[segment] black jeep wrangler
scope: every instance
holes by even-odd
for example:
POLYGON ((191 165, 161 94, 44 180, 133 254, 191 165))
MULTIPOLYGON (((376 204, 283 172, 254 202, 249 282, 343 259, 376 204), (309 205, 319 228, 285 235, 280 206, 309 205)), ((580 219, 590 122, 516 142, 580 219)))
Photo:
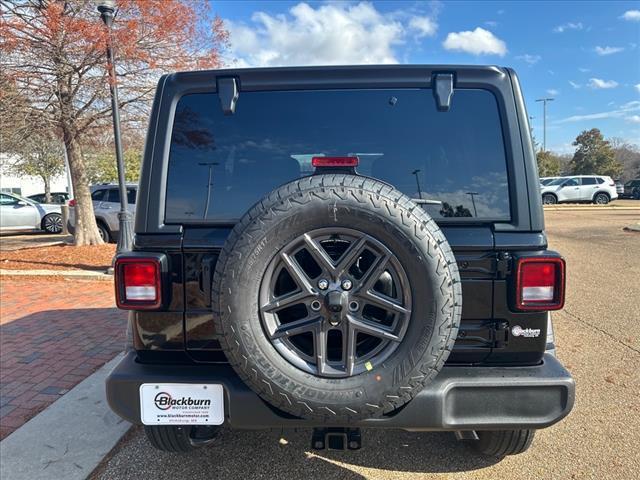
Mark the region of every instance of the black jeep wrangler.
POLYGON ((556 358, 549 311, 563 308, 566 263, 547 247, 537 171, 525 107, 517 77, 511 69, 488 66, 363 66, 349 67, 249 69, 176 73, 161 78, 153 105, 139 188, 133 251, 118 256, 115 269, 117 306, 130 310, 128 352, 106 381, 109 406, 125 420, 142 425, 155 448, 183 452, 211 442, 219 425, 245 429, 311 427, 313 448, 360 449, 362 427, 453 432, 485 454, 499 457, 527 450, 536 429, 553 425, 569 413, 574 403, 574 381, 556 358))

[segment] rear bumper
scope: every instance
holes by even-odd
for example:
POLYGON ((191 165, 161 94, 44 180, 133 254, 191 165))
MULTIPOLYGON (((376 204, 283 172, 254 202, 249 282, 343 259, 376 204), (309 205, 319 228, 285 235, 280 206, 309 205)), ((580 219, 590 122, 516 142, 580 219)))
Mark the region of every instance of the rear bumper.
MULTIPOLYGON (((575 384, 569 372, 551 354, 545 354, 542 365, 530 367, 466 367, 446 366, 429 386, 422 391, 406 406, 384 417, 360 421, 355 426, 440 431, 512 429, 523 428, 543 428, 558 422, 570 412, 574 404, 575 384)), ((137 363, 135 352, 129 352, 110 374, 106 381, 107 400, 113 411, 123 418, 135 424, 140 424, 139 386, 144 383, 209 383, 222 384, 225 392, 225 425, 234 428, 254 429, 317 426, 317 422, 297 418, 272 408, 245 385, 229 365, 153 365, 137 363)))

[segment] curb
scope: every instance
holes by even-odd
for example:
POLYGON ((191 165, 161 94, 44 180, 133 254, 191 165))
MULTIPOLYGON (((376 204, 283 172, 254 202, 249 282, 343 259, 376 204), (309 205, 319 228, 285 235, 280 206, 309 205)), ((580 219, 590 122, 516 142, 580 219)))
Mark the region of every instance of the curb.
POLYGON ((130 424, 120 418, 108 408, 104 384, 106 377, 122 357, 121 353, 56 401, 0 442, 0 478, 15 480, 60 479, 71 480, 85 480, 130 428, 130 424))
POLYGON ((109 281, 113 281, 113 275, 108 273, 85 270, 20 270, 0 269, 0 276, 22 276, 27 277, 31 276, 38 277, 55 277, 71 279, 109 281))
POLYGON ((546 211, 624 211, 640 211, 640 206, 600 206, 590 205, 586 206, 570 205, 565 206, 553 205, 544 205, 543 208, 546 211))

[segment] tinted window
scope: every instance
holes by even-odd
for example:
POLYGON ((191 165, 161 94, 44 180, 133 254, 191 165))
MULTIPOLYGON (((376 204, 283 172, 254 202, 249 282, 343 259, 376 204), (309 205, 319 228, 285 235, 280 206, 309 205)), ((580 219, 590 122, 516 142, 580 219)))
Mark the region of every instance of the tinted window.
POLYGON ((109 189, 105 200, 106 202, 119 203, 120 203, 120 197, 119 190, 117 189, 109 189))
POLYGON ((12 205, 17 204, 18 200, 15 198, 8 195, 0 194, 0 204, 3 205, 12 205))
POLYGON ((563 184, 564 187, 573 186, 579 186, 580 184, 580 179, 578 178, 572 178, 570 179, 565 181, 563 184))
POLYGON ((102 201, 104 198, 106 190, 105 189, 101 189, 93 192, 91 196, 93 201, 102 201))
POLYGON ((596 178, 592 177, 586 177, 582 178, 582 185, 596 185, 596 178))
POLYGON ((597 180, 598 184, 601 184, 605 182, 605 180, 601 177, 597 177, 597 180))
MULTIPOLYGON (((109 189, 105 202, 120 203, 120 194, 119 189, 109 189)), ((127 190, 127 202, 130 204, 136 204, 136 198, 137 190, 129 188, 127 190)))
POLYGON ((434 218, 457 217, 456 220, 467 217, 507 221, 510 215, 506 161, 499 112, 495 97, 486 90, 456 90, 450 111, 438 112, 431 89, 384 90, 245 92, 240 95, 235 114, 224 117, 216 94, 196 94, 183 97, 177 105, 170 153, 167 186, 166 222, 235 221, 263 196, 283 183, 312 173, 311 160, 313 156, 334 156, 357 155, 361 161, 357 172, 389 182, 414 199, 434 200, 440 204, 424 206, 434 218))

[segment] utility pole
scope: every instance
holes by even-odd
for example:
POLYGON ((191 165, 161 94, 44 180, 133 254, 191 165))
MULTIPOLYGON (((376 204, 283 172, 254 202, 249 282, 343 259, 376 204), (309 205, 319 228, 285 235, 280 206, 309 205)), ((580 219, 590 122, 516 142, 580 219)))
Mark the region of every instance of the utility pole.
POLYGON ((422 194, 418 175, 421 171, 420 169, 416 169, 411 173, 415 176, 416 180, 418 194, 418 198, 421 199, 422 199, 422 194))
POLYGON ((471 196, 474 213, 474 217, 477 217, 477 212, 475 200, 475 196, 480 194, 477 192, 466 192, 467 194, 471 196))
POLYGON ((546 145, 546 114, 547 102, 553 101, 555 99, 553 98, 540 98, 542 99, 538 99, 534 100, 537 102, 542 102, 543 104, 543 151, 547 152, 546 145))

